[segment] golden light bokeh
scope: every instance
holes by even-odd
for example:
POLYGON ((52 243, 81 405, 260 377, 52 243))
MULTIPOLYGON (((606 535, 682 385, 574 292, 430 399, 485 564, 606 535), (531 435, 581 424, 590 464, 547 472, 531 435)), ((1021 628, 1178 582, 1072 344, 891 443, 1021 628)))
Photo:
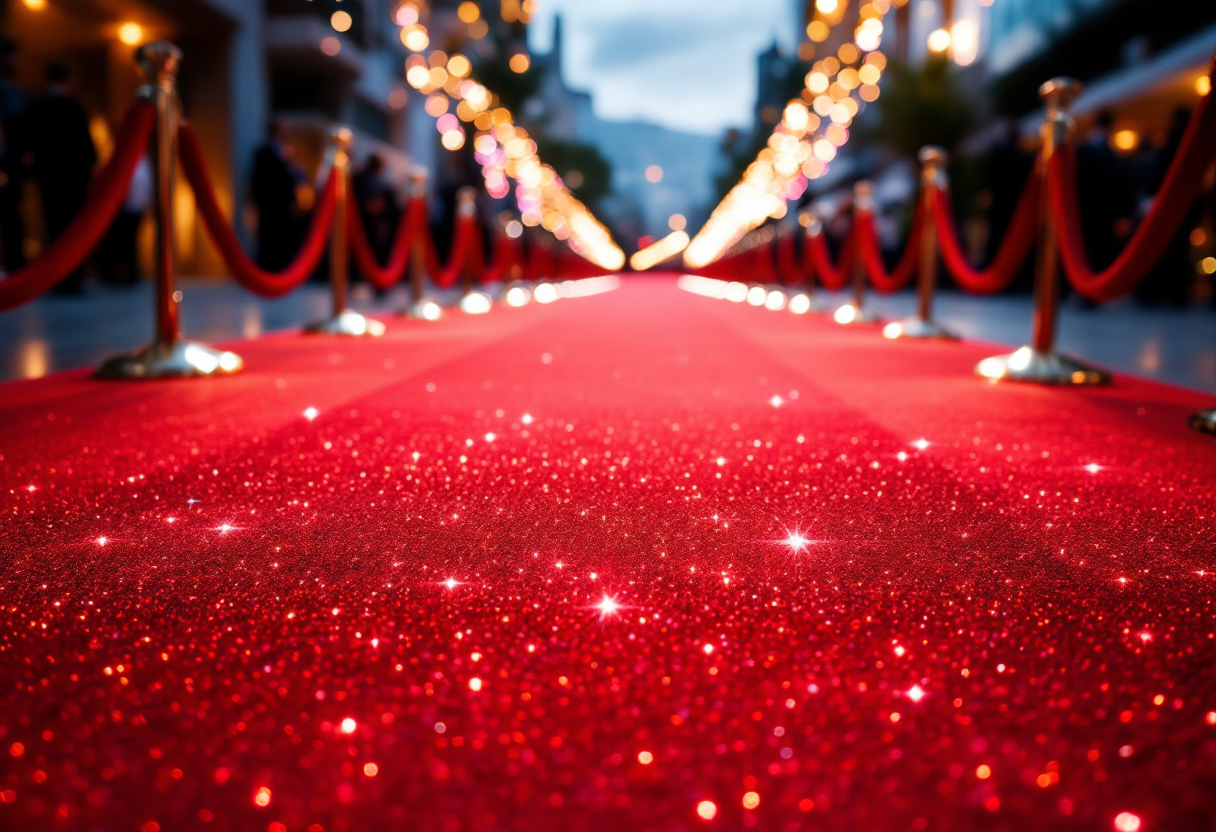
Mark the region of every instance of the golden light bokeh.
POLYGON ((130 46, 134 46, 141 43, 144 35, 142 26, 134 22, 126 22, 119 26, 118 31, 118 39, 124 44, 130 46))
POLYGON ((927 40, 927 47, 931 52, 939 54, 946 52, 950 48, 951 40, 951 33, 942 27, 930 33, 927 40))
MULTIPOLYGON (((822 177, 849 137, 849 130, 860 109, 859 101, 870 102, 878 99, 878 85, 887 60, 878 50, 883 30, 882 18, 892 8, 892 0, 870 0, 861 4, 853 40, 814 64, 806 76, 803 97, 789 101, 768 142, 734 188, 722 200, 685 250, 684 261, 689 269, 703 268, 721 257, 749 232, 771 219, 781 219, 788 211, 787 203, 802 196, 810 180, 822 177)), ((832 0, 816 0, 816 13, 838 23, 844 11, 832 0)), ((829 22, 817 18, 808 25, 808 36, 816 42, 826 40, 830 33, 829 22)))
POLYGON ((1122 129, 1115 132, 1111 138, 1111 142, 1116 149, 1125 152, 1129 152, 1135 149, 1140 143, 1140 136, 1138 132, 1132 129, 1122 129))
POLYGON ((346 11, 340 10, 334 12, 331 16, 330 21, 332 28, 336 31, 342 33, 349 31, 353 24, 352 16, 346 11))
MULTIPOLYGON (((607 271, 617 271, 625 265, 625 256, 608 231, 570 191, 554 169, 542 163, 536 153, 536 145, 524 129, 515 125, 511 111, 499 106, 497 96, 471 78, 473 66, 467 56, 435 50, 428 55, 414 54, 406 60, 406 82, 427 96, 425 110, 435 119, 442 146, 453 152, 470 143, 465 124, 476 130, 472 141, 475 158, 481 166, 487 194, 496 199, 504 199, 512 192, 511 181, 515 181, 515 195, 523 225, 543 228, 582 257, 607 271)), ((402 29, 402 42, 417 53, 429 47, 429 36, 412 11, 404 14, 399 6, 396 19, 412 21, 402 29)), ((469 26, 469 34, 475 39, 488 33, 488 26, 477 3, 467 2, 458 7, 458 17, 469 26)), ((502 0, 501 10, 504 21, 526 21, 533 12, 531 0, 502 0)), ((519 52, 509 58, 509 67, 518 74, 527 71, 531 62, 527 53, 519 52)))

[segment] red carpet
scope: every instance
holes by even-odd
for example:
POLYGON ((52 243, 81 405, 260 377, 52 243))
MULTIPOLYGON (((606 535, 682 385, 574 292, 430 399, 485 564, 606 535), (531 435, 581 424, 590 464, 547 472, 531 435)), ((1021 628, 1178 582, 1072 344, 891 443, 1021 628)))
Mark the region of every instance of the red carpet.
POLYGON ((987 385, 970 374, 991 346, 883 342, 874 329, 856 330, 684 294, 669 280, 632 279, 614 294, 427 325, 394 322, 383 340, 339 343, 285 335, 237 345, 249 370, 234 379, 141 384, 92 381, 84 371, 0 387, 5 519, 0 527, 0 830, 692 830, 1132 830, 1195 830, 1216 828, 1216 544, 1216 443, 1184 427, 1205 397, 1128 379, 1094 391, 987 385), (697 815, 702 800, 716 805, 713 821, 697 815))

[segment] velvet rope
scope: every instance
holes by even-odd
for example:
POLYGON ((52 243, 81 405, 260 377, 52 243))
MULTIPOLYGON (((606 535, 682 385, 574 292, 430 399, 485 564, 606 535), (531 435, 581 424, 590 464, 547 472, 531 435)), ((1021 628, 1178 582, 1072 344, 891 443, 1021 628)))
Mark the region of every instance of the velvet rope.
POLYGON ((806 240, 814 273, 823 287, 832 290, 842 289, 848 282, 851 276, 856 249, 855 234, 851 229, 841 250, 838 266, 833 266, 825 234, 821 233, 810 235, 806 240))
POLYGON ((856 225, 857 246, 871 283, 878 292, 887 294, 896 292, 907 286, 916 274, 921 244, 921 231, 923 227, 923 211, 919 203, 904 251, 894 270, 888 272, 879 246, 872 213, 868 211, 858 211, 856 225))
POLYGON ((427 233, 424 198, 412 198, 398 225, 387 263, 382 266, 378 262, 369 240, 357 206, 353 200, 348 202, 348 224, 352 255, 356 266, 361 276, 380 290, 387 290, 400 281, 405 274, 414 246, 419 244, 420 234, 427 233))
POLYGON ((315 269, 328 245, 328 236, 335 215, 339 181, 335 172, 331 171, 318 197, 303 245, 290 265, 281 272, 273 273, 259 268, 245 252, 219 206, 203 157, 197 136, 189 124, 183 124, 179 130, 179 154, 182 170, 194 193, 199 212, 210 237, 236 280, 246 289, 264 297, 273 298, 285 295, 303 283, 315 269))
POLYGON ((967 292, 978 295, 993 294, 1006 288, 1014 279, 1035 242, 1040 192, 1040 178, 1036 167, 1031 175, 1015 209, 1014 216, 993 260, 987 269, 978 270, 970 265, 959 239, 948 189, 934 187, 931 197, 941 258, 947 270, 958 285, 967 292))
POLYGON ((802 253, 800 267, 800 283, 810 286, 813 286, 815 274, 813 248, 810 244, 810 239, 804 236, 802 246, 802 253))
POLYGON ((513 279, 514 273, 521 264, 521 253, 519 249, 519 240, 510 237, 501 229, 495 238, 492 263, 486 271, 483 283, 493 283, 513 279))
POLYGON ((552 253, 547 246, 533 239, 529 246, 528 273, 530 280, 535 281, 550 279, 553 275, 553 260, 552 253))
POLYGON ((481 231, 474 216, 457 216, 456 227, 448 264, 436 277, 435 282, 441 288, 449 288, 455 285, 463 274, 469 274, 478 282, 482 282, 485 274, 484 248, 481 231))
POLYGON ((1075 149, 1069 144, 1054 152, 1049 162, 1048 185, 1052 218, 1057 225, 1060 256, 1068 280, 1080 294, 1094 301, 1109 301, 1126 294, 1145 276, 1166 249, 1200 193, 1207 169, 1216 158, 1216 107, 1211 106, 1212 94, 1202 98, 1192 116, 1183 139, 1148 213, 1113 264, 1103 271, 1095 272, 1089 266, 1082 234, 1075 173, 1075 149))
POLYGON ((774 264, 774 247, 772 241, 758 244, 752 252, 753 272, 751 277, 752 281, 766 285, 776 282, 776 272, 774 264))
POLYGON ((736 274, 737 264, 737 255, 731 254, 709 264, 706 268, 708 271, 708 276, 728 280, 734 279, 738 275, 736 274))
POLYGON ((137 102, 127 111, 116 139, 114 154, 94 180, 84 207, 59 237, 36 259, 20 269, 0 279, 0 310, 12 309, 45 293, 77 269, 106 233, 125 200, 134 171, 145 154, 155 125, 156 111, 151 103, 137 102))
POLYGON ((785 233, 778 236, 776 244, 776 259, 777 281, 789 285, 795 285, 801 282, 802 278, 796 256, 794 233, 785 233))

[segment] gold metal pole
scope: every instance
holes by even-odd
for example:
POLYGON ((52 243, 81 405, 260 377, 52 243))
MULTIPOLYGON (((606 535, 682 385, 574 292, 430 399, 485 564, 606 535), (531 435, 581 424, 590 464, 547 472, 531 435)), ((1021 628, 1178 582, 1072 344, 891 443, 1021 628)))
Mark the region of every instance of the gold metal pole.
MULTIPOLYGON (((866 274, 864 260, 859 250, 855 238, 853 258, 853 301, 837 309, 833 316, 836 322, 843 325, 866 324, 878 323, 879 317, 865 306, 866 274)), ((858 217, 863 214, 873 214, 873 182, 863 180, 856 183, 854 187, 854 229, 858 217)))
POLYGON ((1041 131, 1039 232, 1036 259, 1034 326, 1031 345, 1022 347, 1013 353, 983 360, 975 368, 976 374, 994 381, 1015 381, 1054 385, 1101 385, 1110 383, 1110 374, 1058 353, 1054 350, 1059 307, 1058 254, 1057 233, 1050 206, 1049 179, 1049 162, 1058 148, 1073 140, 1075 123, 1068 109, 1084 87, 1072 78, 1055 78, 1043 84, 1038 91, 1046 107, 1046 117, 1041 131))
MULTIPOLYGON (((833 307, 828 299, 824 298, 823 294, 815 289, 813 274, 805 283, 804 292, 810 301, 806 306, 805 312, 818 313, 833 311, 833 307)), ((823 234, 823 224, 818 215, 812 211, 807 211, 800 216, 799 221, 805 227, 804 246, 810 246, 812 240, 823 234)), ((791 310, 798 314, 802 313, 795 311, 802 307, 801 303, 796 304, 791 301, 791 310)))
MULTIPOLYGON (((476 202, 477 192, 474 188, 466 186, 459 189, 457 193, 457 203, 455 211, 457 224, 465 220, 471 220, 475 218, 477 213, 476 202)), ((472 270, 467 268, 467 263, 464 273, 461 277, 462 295, 466 296, 474 291, 474 284, 472 270)))
POLYGON ((386 329, 384 324, 347 308, 349 276, 348 216, 350 149, 352 134, 347 127, 335 127, 330 134, 330 144, 326 161, 337 183, 334 221, 330 232, 329 263, 332 310, 329 317, 304 326, 304 334, 353 337, 382 336, 386 329))
MULTIPOLYGON (((421 237, 414 240, 410 254, 409 279, 409 301, 407 306, 398 313, 402 316, 420 320, 434 321, 439 319, 442 315, 441 307, 435 301, 427 299, 425 295, 425 283, 427 275, 426 259, 424 255, 424 241, 421 237)), ((420 167, 411 170, 409 197, 411 201, 425 200, 428 174, 425 169, 420 167)), ((429 229, 422 229, 423 235, 429 233, 429 229)))
POLYGON ((906 338, 925 339, 957 340, 958 336, 935 322, 932 315, 937 276, 937 232, 933 209, 934 191, 945 186, 947 155, 942 148, 935 146, 926 146, 917 154, 922 166, 922 186, 919 200, 922 219, 918 268, 918 314, 884 326, 883 336, 892 339, 906 338))
POLYGON ((205 344, 180 339, 178 306, 183 294, 176 289, 176 253, 174 203, 177 151, 176 139, 180 108, 177 90, 177 77, 183 53, 171 43, 159 41, 146 44, 136 51, 135 58, 144 79, 136 97, 156 107, 155 133, 149 147, 153 176, 155 202, 153 214, 156 231, 155 255, 156 269, 155 279, 156 329, 153 343, 135 352, 107 360, 98 368, 97 376, 111 379, 144 379, 207 376, 237 372, 243 365, 241 358, 232 352, 217 350, 205 344))
MULTIPOLYGON (((523 266, 518 263, 512 263, 509 269, 502 274, 503 286, 501 300, 509 306, 518 307, 526 305, 532 298, 531 290, 523 278, 523 266)), ((514 218, 510 211, 503 211, 497 216, 498 233, 506 238, 509 224, 514 218)))
MULTIPOLYGON (((468 314, 487 314, 492 308, 492 301, 489 295, 475 289, 473 270, 467 261, 464 265, 464 273, 461 277, 462 291, 460 305, 461 310, 468 314)), ((458 226, 462 222, 475 222, 477 189, 467 186, 459 189, 457 193, 456 220, 458 226)), ((482 246, 484 267, 485 248, 480 239, 476 242, 482 246)), ((478 235, 482 233, 480 227, 475 227, 474 233, 478 235)))
POLYGON ((349 146, 351 139, 351 131, 340 127, 332 136, 335 146, 333 166, 337 179, 335 207, 336 218, 331 230, 330 253, 330 269, 333 313, 336 317, 346 311, 349 279, 349 265, 347 213, 349 209, 349 146))

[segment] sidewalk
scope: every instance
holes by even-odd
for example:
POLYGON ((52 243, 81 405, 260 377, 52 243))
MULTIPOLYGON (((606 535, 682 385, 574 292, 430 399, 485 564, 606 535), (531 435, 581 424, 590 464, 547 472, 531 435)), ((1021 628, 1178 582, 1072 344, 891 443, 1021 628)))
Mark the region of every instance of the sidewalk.
MULTIPOLYGON (((1216 310, 1198 303, 1185 310, 1143 308, 1126 299, 1097 309, 1082 309, 1073 300, 1064 304, 1060 329, 1061 350, 1110 368, 1203 391, 1216 392, 1216 310)), ((0 316, 0 379, 34 378, 65 369, 95 364, 116 353, 138 347, 151 336, 151 285, 147 283, 126 291, 92 286, 88 295, 78 298, 46 298, 0 316)), ((326 314, 330 298, 324 284, 309 284, 281 300, 267 301, 253 296, 231 283, 200 279, 180 281, 185 298, 182 308, 182 326, 185 336, 209 342, 255 337, 266 332, 289 329, 326 314)), ((1028 342, 1033 310, 1029 296, 974 297, 944 292, 937 303, 938 317, 965 337, 1018 346, 1028 342)), ((363 312, 391 313, 405 305, 404 289, 397 289, 381 300, 372 299, 364 286, 356 288, 352 305, 363 312)), ((874 307, 894 319, 912 313, 916 300, 910 292, 888 297, 871 295, 874 307)), ((826 293, 844 303, 849 295, 826 293)))

